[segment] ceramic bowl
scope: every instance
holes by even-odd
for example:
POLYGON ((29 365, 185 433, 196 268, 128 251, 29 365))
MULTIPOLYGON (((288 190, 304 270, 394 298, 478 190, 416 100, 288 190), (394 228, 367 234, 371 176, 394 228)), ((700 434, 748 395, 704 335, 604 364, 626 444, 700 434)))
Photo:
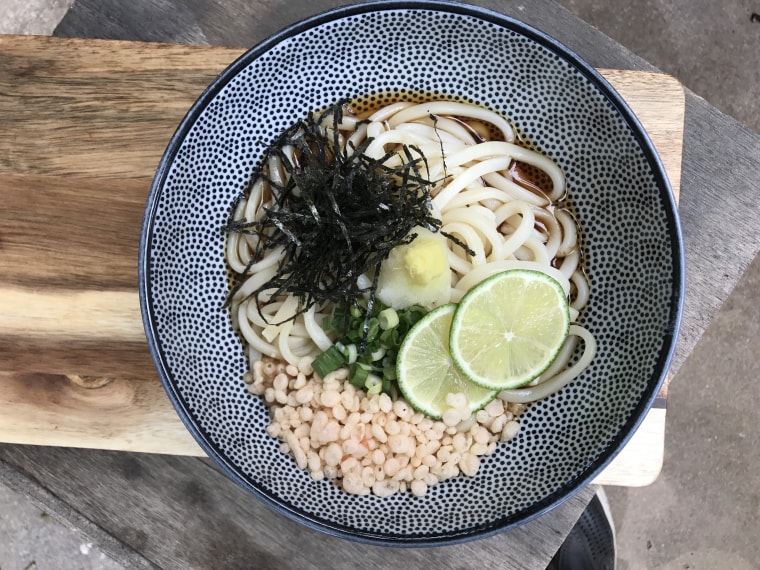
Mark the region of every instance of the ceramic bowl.
POLYGON ((539 31, 500 14, 461 4, 433 2, 384 2, 345 7, 304 20, 257 45, 229 66, 200 96, 177 129, 159 165, 148 200, 141 239, 139 265, 141 303, 148 342, 162 382, 180 417, 206 453, 239 485, 283 515, 326 533, 375 544, 438 545, 485 537, 527 522, 559 504, 596 477, 630 438, 655 399, 673 353, 682 307, 684 266, 681 235, 674 198, 660 160, 638 120, 611 86, 590 66, 565 47, 539 31), (265 430, 270 418, 262 400, 249 394, 241 378, 248 368, 242 345, 222 304, 231 284, 224 258, 225 226, 234 198, 244 189, 268 142, 311 110, 323 108, 340 99, 390 91, 436 93, 456 96, 499 110, 566 171, 571 201, 580 221, 592 294, 581 321, 598 339, 598 356, 582 375, 560 392, 531 406, 521 419, 520 435, 484 460, 476 477, 458 477, 433 486, 423 498, 405 492, 386 498, 347 495, 329 481, 313 481, 265 430))

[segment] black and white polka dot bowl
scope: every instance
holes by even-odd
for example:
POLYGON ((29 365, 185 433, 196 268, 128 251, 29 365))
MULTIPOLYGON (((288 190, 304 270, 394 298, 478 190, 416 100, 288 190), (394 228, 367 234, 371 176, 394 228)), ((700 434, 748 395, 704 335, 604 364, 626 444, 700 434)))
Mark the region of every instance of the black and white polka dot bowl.
POLYGON ((368 543, 413 546, 450 544, 491 535, 527 522, 559 504, 596 477, 627 442, 654 401, 672 356, 680 320, 684 282, 682 241, 675 203, 662 164, 641 126, 621 98, 596 71, 551 37, 503 15, 461 4, 434 2, 379 2, 341 8, 300 22, 252 48, 219 76, 191 108, 171 140, 158 169, 148 200, 141 239, 139 265, 141 303, 148 342, 163 384, 180 417, 204 450, 233 480, 276 511, 314 529, 368 543), (582 225, 592 296, 581 322, 598 338, 598 355, 589 369, 561 392, 530 407, 522 418, 520 435, 484 460, 477 477, 458 477, 431 487, 423 498, 404 493, 385 498, 347 495, 329 481, 316 482, 264 431, 269 422, 266 405, 247 391, 241 379, 248 365, 223 303, 229 284, 224 258, 224 225, 234 198, 243 190, 268 141, 308 112, 342 99, 392 91, 442 94, 476 102, 504 113, 566 172, 572 201, 582 225))

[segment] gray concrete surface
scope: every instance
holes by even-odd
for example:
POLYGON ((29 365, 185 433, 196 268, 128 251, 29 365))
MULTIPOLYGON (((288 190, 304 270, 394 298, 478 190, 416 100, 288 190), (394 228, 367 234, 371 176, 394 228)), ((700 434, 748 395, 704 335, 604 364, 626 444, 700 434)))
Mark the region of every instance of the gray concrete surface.
MULTIPOLYGON (((122 566, 106 556, 88 537, 59 523, 42 510, 4 485, 0 483, 0 570, 120 570, 122 566)), ((0 34, 50 35, 75 0, 0 0, 0 34)))
POLYGON ((756 0, 726 0, 722 1, 696 0, 633 0, 629 2, 609 2, 602 0, 557 0, 560 4, 663 71, 680 79, 683 84, 718 108, 760 133, 760 60, 760 2, 756 0))
POLYGON ((4 570, 118 570, 123 567, 113 561, 102 552, 86 537, 61 525, 47 514, 5 486, 0 486, 0 566, 4 570))
MULTIPOLYGON (((760 401, 760 362, 755 356, 760 336, 760 303, 755 302, 760 285, 760 259, 756 259, 706 332, 690 358, 671 382, 666 438, 666 456, 662 474, 653 485, 642 488, 606 488, 618 532, 619 570, 694 570, 747 570, 760 567, 760 541, 756 541, 760 517, 760 433, 756 428, 756 402, 760 401)), ((664 71, 676 76, 689 88, 752 129, 760 133, 760 15, 760 0, 728 0, 720 3, 703 0, 633 0, 627 3, 595 0, 559 0, 561 4, 664 71)), ((119 567, 90 546, 87 538, 56 523, 18 495, 0 485, 0 570, 36 569, 110 569, 119 567)), ((0 33, 25 33, 50 34, 72 0, 0 0, 0 33)), ((716 160, 731 160, 716 153, 716 160)))
POLYGON ((0 0, 0 33, 5 34, 51 35, 58 24, 75 0, 0 0))
MULTIPOLYGON (((760 258, 755 259, 669 387, 664 469, 655 484, 642 488, 606 488, 618 534, 618 570, 654 569, 659 570, 747 570, 760 568, 760 544, 756 537, 760 528, 760 433, 757 428, 757 402, 760 397, 760 363, 756 357, 760 335, 760 258)), ((760 3, 756 0, 727 0, 719 3, 706 0, 634 0, 628 3, 597 0, 558 0, 562 5, 668 74, 676 76, 687 87, 755 131, 760 133, 760 3)), ((716 148, 716 160, 730 161, 731 157, 721 157, 716 148)))

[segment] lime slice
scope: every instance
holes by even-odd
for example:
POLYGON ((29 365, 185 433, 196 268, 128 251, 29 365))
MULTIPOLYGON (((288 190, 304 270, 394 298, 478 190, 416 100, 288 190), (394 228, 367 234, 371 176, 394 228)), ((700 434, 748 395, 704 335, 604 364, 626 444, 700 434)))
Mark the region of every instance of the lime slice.
POLYGON ((403 341, 397 356, 397 381, 400 389, 406 400, 417 410, 438 420, 447 408, 446 397, 448 393, 464 393, 467 397, 470 409, 475 411, 483 407, 496 396, 496 392, 482 388, 468 381, 455 366, 449 352, 449 333, 453 316, 456 309, 456 304, 448 304, 439 307, 428 313, 410 329, 403 341))
POLYGON ((545 371, 557 356, 568 334, 569 326, 569 310, 566 294, 558 282, 543 272, 528 270, 509 270, 490 277, 477 285, 462 298, 453 318, 450 336, 450 351, 455 362, 465 376, 478 385, 494 390, 512 389, 529 383, 545 371))

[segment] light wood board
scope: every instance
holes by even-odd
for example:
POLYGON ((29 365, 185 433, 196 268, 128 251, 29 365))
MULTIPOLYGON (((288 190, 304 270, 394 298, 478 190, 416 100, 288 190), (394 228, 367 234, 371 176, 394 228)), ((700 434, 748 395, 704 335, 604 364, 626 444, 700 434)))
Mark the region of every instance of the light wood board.
MULTIPOLYGON (((137 288, 137 250, 143 209, 155 169, 168 141, 187 109, 212 79, 243 52, 238 48, 228 48, 0 35, 0 201, 0 389, 0 442, 191 455, 203 454, 170 405, 152 365, 142 331, 137 288)), ((679 82, 667 75, 647 72, 600 70, 631 106, 650 135, 662 159, 677 197, 679 191, 685 95, 679 82)), ((662 466, 667 386, 626 448, 595 481, 602 484, 645 485, 655 480, 662 466)))

